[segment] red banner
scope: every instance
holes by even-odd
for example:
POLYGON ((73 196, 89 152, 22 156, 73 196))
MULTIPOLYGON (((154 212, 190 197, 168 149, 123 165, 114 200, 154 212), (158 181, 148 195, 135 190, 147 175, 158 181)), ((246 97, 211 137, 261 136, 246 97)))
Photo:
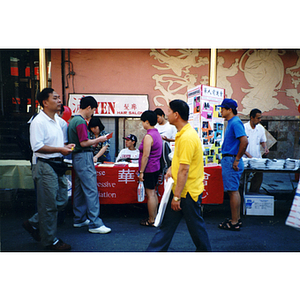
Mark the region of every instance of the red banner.
MULTIPOLYGON (((99 195, 99 200, 101 204, 125 204, 138 203, 137 198, 138 177, 137 176, 138 168, 118 165, 113 167, 100 166, 96 166, 97 178, 97 183, 99 195)), ((221 166, 215 166, 213 167, 204 167, 205 175, 204 184, 205 188, 202 199, 203 204, 223 204, 223 186, 221 170, 221 166)), ((159 195, 159 201, 162 196, 164 189, 161 184, 158 189, 159 195)), ((143 203, 147 202, 146 196, 145 199, 143 203)))
POLYGON ((207 166, 209 167, 204 167, 204 191, 202 197, 202 204, 222 204, 223 202, 224 194, 222 176, 222 170, 221 166, 207 166))

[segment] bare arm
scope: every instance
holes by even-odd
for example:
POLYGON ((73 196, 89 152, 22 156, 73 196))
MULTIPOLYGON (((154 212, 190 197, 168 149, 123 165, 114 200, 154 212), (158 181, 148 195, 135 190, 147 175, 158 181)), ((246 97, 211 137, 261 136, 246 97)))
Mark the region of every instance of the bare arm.
POLYGON ((153 140, 151 136, 147 134, 144 139, 143 146, 143 155, 141 161, 140 169, 139 180, 142 181, 143 181, 144 171, 147 165, 151 149, 151 147, 153 144, 153 140))
POLYGON ((103 147, 102 147, 98 153, 94 156, 94 162, 97 162, 98 158, 102 156, 104 154, 108 147, 108 145, 107 145, 103 147))
MULTIPOLYGON (((177 181, 174 192, 174 197, 177 196, 175 197, 181 198, 181 194, 183 190, 187 180, 189 171, 189 165, 185 164, 180 164, 179 167, 177 177, 177 181)), ((180 199, 179 201, 175 201, 173 197, 171 204, 171 208, 175 211, 177 211, 181 210, 180 203, 180 199)))
POLYGON ((239 149, 234 162, 233 165, 233 169, 237 171, 238 171, 238 165, 241 158, 245 152, 246 148, 247 148, 248 142, 247 136, 241 136, 243 137, 239 137, 240 145, 239 144, 239 149))
POLYGON ((170 137, 170 139, 165 136, 162 136, 162 139, 168 142, 174 142, 175 140, 176 139, 171 139, 170 137))
POLYGON ((75 144, 69 144, 62 147, 54 147, 46 145, 45 145, 35 152, 41 153, 48 154, 56 153, 59 153, 65 156, 72 152, 72 150, 75 146, 75 144))
POLYGON ((105 136, 101 136, 95 139, 91 139, 80 142, 80 146, 83 147, 87 147, 97 144, 101 142, 105 142, 107 139, 107 137, 105 136))
POLYGON ((264 149, 264 154, 268 154, 269 152, 269 148, 268 150, 266 142, 261 142, 261 144, 264 149))
POLYGON ((252 156, 249 152, 245 151, 245 153, 244 153, 248 158, 252 158, 252 156))

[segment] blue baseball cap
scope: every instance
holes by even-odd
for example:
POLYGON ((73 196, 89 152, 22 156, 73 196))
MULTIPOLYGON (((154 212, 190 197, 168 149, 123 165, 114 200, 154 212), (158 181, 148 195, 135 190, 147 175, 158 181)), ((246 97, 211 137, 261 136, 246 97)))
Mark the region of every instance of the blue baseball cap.
POLYGON ((232 109, 236 109, 237 107, 238 106, 236 101, 232 99, 225 98, 221 104, 220 107, 226 108, 227 109, 231 108, 232 109))

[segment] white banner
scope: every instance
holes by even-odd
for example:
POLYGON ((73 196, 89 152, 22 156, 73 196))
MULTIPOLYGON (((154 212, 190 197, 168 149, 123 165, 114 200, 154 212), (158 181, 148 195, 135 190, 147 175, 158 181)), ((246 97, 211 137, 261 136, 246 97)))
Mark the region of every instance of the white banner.
POLYGON ((222 88, 214 87, 203 85, 201 87, 201 92, 202 100, 214 100, 223 101, 225 97, 225 90, 222 88))
POLYGON ((80 103, 81 98, 86 96, 90 96, 94 97, 98 104, 98 107, 94 114, 95 116, 118 117, 140 117, 144 111, 149 109, 148 95, 132 95, 110 94, 69 94, 68 107, 71 109, 72 115, 78 114, 80 103))

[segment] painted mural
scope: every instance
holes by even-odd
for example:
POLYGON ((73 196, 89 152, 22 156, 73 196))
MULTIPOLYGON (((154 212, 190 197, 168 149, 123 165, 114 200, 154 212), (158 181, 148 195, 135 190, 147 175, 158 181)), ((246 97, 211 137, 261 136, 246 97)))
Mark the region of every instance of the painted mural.
MULTIPOLYGON (((162 74, 155 73, 152 77, 155 81, 155 85, 154 90, 157 90, 161 93, 153 98, 155 106, 166 106, 171 100, 178 99, 186 99, 186 92, 200 83, 197 80, 199 74, 191 72, 190 68, 198 68, 209 64, 208 57, 200 57, 200 50, 192 49, 185 49, 177 50, 179 54, 178 56, 169 54, 167 50, 158 50, 152 49, 149 56, 153 56, 155 60, 159 63, 151 66, 154 68, 165 72, 162 74)), ((200 81, 203 85, 208 83, 208 76, 202 76, 200 81)))
POLYGON ((291 79, 291 83, 293 84, 294 88, 292 89, 286 89, 286 94, 287 96, 292 98, 297 106, 299 106, 300 104, 300 93, 297 89, 300 82, 300 50, 296 50, 297 55, 298 57, 297 61, 295 65, 286 69, 286 74, 290 75, 291 79))
POLYGON ((238 72, 238 59, 236 58, 234 63, 229 67, 228 68, 224 67, 225 60, 222 56, 218 56, 217 59, 217 80, 218 86, 224 88, 226 92, 226 96, 227 98, 231 98, 233 93, 232 85, 231 84, 227 77, 231 77, 235 76, 238 72))
POLYGON ((241 102, 244 108, 240 113, 247 115, 254 108, 259 107, 262 112, 270 111, 274 109, 288 109, 288 107, 280 103, 276 97, 282 86, 284 75, 284 66, 280 56, 284 54, 284 51, 272 50, 248 50, 242 56, 239 63, 239 68, 243 73, 250 87, 249 89, 241 88, 245 95, 241 102))
MULTIPOLYGON (((226 96, 234 99, 239 103, 238 112, 243 115, 248 115, 253 108, 259 108, 266 115, 274 115, 278 116, 287 115, 297 115, 297 108, 300 103, 300 50, 253 49, 247 50, 240 49, 236 50, 231 49, 227 50, 218 50, 217 67, 217 87, 224 88, 226 96)), ((149 56, 154 58, 155 62, 152 66, 156 71, 152 78, 155 82, 154 90, 160 92, 153 97, 154 106, 165 106, 172 100, 178 98, 186 100, 186 91, 200 84, 208 84, 209 55, 209 51, 192 49, 168 50, 160 50, 152 49, 149 56)))

